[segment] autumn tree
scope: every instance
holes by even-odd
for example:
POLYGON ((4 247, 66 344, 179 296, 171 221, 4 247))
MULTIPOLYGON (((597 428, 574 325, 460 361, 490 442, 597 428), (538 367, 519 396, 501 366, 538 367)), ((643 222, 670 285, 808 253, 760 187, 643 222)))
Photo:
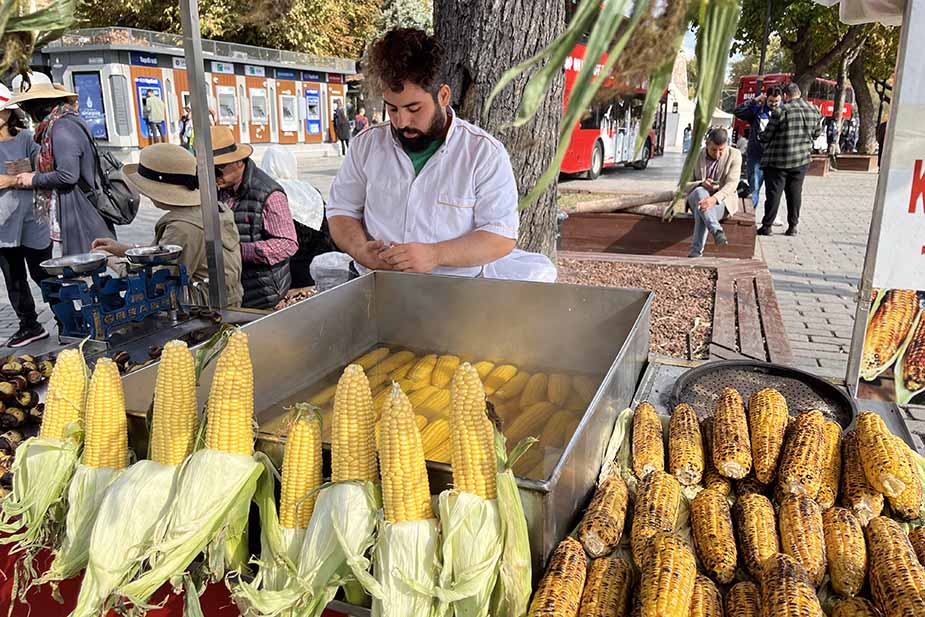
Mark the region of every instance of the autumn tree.
POLYGON ((884 81, 888 79, 895 69, 900 33, 900 28, 877 24, 872 26, 862 48, 848 68, 848 74, 854 93, 860 123, 859 128, 858 151, 864 153, 873 153, 876 149, 876 106, 870 88, 870 80, 884 81))
MULTIPOLYGON (((727 86, 737 88, 742 76, 758 74, 760 65, 760 51, 746 50, 738 60, 730 62, 727 82, 727 86)), ((781 46, 781 40, 775 35, 770 38, 766 53, 765 74, 793 72, 793 63, 787 50, 781 46)))

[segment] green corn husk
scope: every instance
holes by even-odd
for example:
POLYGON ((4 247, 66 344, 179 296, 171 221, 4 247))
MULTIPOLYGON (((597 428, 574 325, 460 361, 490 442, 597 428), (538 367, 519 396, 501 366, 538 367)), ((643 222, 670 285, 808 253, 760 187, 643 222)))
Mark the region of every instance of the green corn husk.
POLYGON ((373 596, 371 617, 425 617, 437 615, 437 605, 440 538, 439 524, 436 518, 385 524, 382 526, 373 554, 373 569, 376 581, 368 581, 367 591, 373 596))

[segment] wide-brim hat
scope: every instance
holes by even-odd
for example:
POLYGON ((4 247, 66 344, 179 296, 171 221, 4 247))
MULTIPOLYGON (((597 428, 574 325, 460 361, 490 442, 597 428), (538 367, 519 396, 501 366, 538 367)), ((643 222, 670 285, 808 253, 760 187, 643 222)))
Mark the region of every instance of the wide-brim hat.
POLYGON ((122 168, 125 179, 141 193, 156 202, 169 206, 188 207, 201 205, 200 194, 198 187, 197 165, 195 157, 182 147, 173 144, 159 143, 145 147, 141 151, 138 164, 127 164, 122 168))
POLYGON ((30 75, 31 83, 27 84, 19 75, 13 82, 12 92, 13 92, 12 104, 17 105, 29 100, 48 99, 77 98, 77 94, 68 90, 62 84, 53 84, 46 74, 36 72, 30 75))
POLYGON ((248 144, 240 144, 236 142, 232 129, 226 126, 211 126, 211 134, 214 164, 221 165, 243 160, 249 158, 253 152, 253 147, 248 144))

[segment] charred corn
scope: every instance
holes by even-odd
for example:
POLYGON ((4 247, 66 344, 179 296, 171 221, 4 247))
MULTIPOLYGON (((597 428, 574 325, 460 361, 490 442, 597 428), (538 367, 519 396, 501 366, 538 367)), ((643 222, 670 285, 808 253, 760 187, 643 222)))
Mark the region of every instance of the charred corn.
POLYGON ((706 577, 698 574, 696 577, 690 605, 690 617, 723 617, 724 614, 722 596, 713 581, 706 577))
POLYGON ((817 496, 822 479, 822 469, 825 444, 824 425, 825 419, 821 411, 815 410, 800 414, 789 430, 778 471, 778 485, 782 494, 803 495, 813 499, 817 496))
POLYGON ((643 565, 649 540, 660 531, 674 532, 679 512, 681 495, 680 485, 674 477, 662 471, 653 471, 642 479, 638 484, 631 531, 631 547, 634 560, 637 566, 643 565))
POLYGON ((770 501, 767 497, 757 494, 747 494, 738 497, 733 509, 737 534, 740 548, 746 568, 751 576, 757 580, 760 579, 762 565, 768 557, 780 551, 780 544, 777 531, 776 519, 774 509, 770 501))
POLYGON ((841 600, 834 605, 832 609, 831 617, 883 617, 883 613, 867 599, 854 597, 841 600))
POLYGON ((751 449, 748 431, 748 423, 742 399, 735 389, 725 388, 717 403, 713 421, 713 444, 712 455, 714 466, 721 475, 734 479, 744 478, 750 472, 752 464, 751 449))
POLYGON ((784 552, 794 558, 803 566, 814 585, 820 585, 825 574, 827 565, 827 558, 822 517, 822 513, 817 503, 807 496, 789 495, 781 504, 778 512, 781 544, 784 552))
POLYGON ((739 496, 746 494, 753 493, 762 495, 766 495, 769 487, 759 482, 752 473, 747 476, 743 479, 735 482, 736 495, 739 496))
POLYGON ((526 408, 532 405, 546 401, 548 387, 548 376, 544 373, 536 373, 530 378, 522 391, 520 401, 521 407, 526 408))
POLYGON ((406 396, 396 384, 383 409, 381 421, 380 456, 383 505, 385 520, 391 523, 429 519, 434 518, 431 502, 428 477, 420 434, 411 405, 406 396))
POLYGON ((517 367, 512 365, 499 365, 495 367, 484 381, 484 388, 487 396, 492 396, 501 388, 515 377, 518 373, 517 367))
POLYGON ((919 562, 925 565, 925 527, 917 527, 910 530, 908 537, 916 555, 917 555, 919 562))
POLYGON ((240 331, 236 331, 228 338, 226 346, 217 361, 207 404, 207 416, 206 447, 210 449, 235 454, 253 455, 254 389, 253 371, 248 344, 248 336, 240 331))
POLYGON ((313 511, 315 500, 315 491, 323 484, 322 471, 321 420, 316 410, 300 417, 290 427, 284 451, 280 497, 279 521, 281 527, 289 529, 307 529, 313 511))
POLYGON ((925 388, 925 315, 919 318, 919 320, 909 344, 904 353, 902 378, 905 386, 909 391, 916 392, 925 388))
POLYGON ((439 388, 447 388, 453 377, 456 370, 460 365, 460 358, 453 355, 443 355, 438 358, 431 376, 431 384, 439 388))
POLYGON ((852 430, 844 434, 842 442, 842 452, 843 468, 841 478, 840 502, 843 507, 851 509, 865 527, 868 521, 882 512, 884 500, 883 495, 872 487, 868 481, 865 472, 860 456, 856 433, 852 430))
POLYGON ((772 481, 776 472, 789 421, 789 410, 785 399, 776 389, 766 388, 754 393, 749 399, 749 427, 753 466, 756 479, 766 485, 772 481))
POLYGON ((761 601, 762 617, 823 617, 824 614, 818 600, 815 587, 809 576, 797 560, 786 554, 775 553, 764 562, 760 578, 761 586, 761 601))
POLYGON ((675 408, 669 424, 669 465, 671 473, 677 478, 680 484, 687 486, 697 484, 701 481, 704 465, 704 453, 703 442, 697 417, 692 407, 682 403, 675 408))
POLYGON ((742 581, 734 585, 727 593, 725 603, 725 614, 731 617, 760 617, 760 592, 758 586, 754 583, 750 581, 742 581))
POLYGON ((703 490, 690 503, 690 514, 692 533, 697 554, 707 574, 719 583, 728 584, 733 580, 737 561, 737 552, 730 507, 725 497, 716 491, 703 490))
POLYGON ((586 581, 578 614, 582 617, 627 617, 629 610, 629 599, 633 584, 633 572, 629 563, 620 557, 614 556, 608 556, 592 560, 588 568, 586 581))
POLYGON ((907 461, 910 481, 906 483, 905 489, 897 496, 887 498, 891 509, 896 518, 908 521, 921 517, 922 501, 922 486, 919 478, 915 470, 916 465, 911 450, 902 440, 893 435, 893 440, 902 457, 907 461))
POLYGON ((368 380, 361 366, 354 364, 346 367, 337 385, 332 418, 331 456, 332 482, 352 480, 374 482, 378 482, 375 430, 376 417, 368 380))
POLYGON ((40 433, 41 437, 51 439, 63 439, 66 426, 82 419, 84 414, 88 374, 82 354, 78 349, 65 349, 59 354, 50 378, 45 403, 45 408, 40 433))
POLYGON ((639 594, 641 598, 641 617, 689 617, 696 575, 696 563, 693 553, 680 536, 669 532, 658 532, 651 539, 647 557, 641 568, 641 578, 639 594))
POLYGON ((702 484, 704 488, 718 491, 725 496, 729 496, 732 489, 731 481, 727 478, 721 475, 715 468, 712 461, 712 434, 713 418, 708 418, 702 422, 701 427, 705 455, 704 458, 704 470, 702 480, 702 484))
POLYGON ((546 571, 537 588, 528 613, 529 617, 577 616, 579 610, 587 572, 587 563, 583 548, 578 541, 567 536, 558 546, 551 557, 546 571))
POLYGON ((578 527, 578 536, 587 553, 594 558, 601 557, 612 552, 619 544, 623 533, 629 498, 626 484, 619 475, 613 474, 606 478, 596 491, 578 527))
POLYGON ((838 493, 841 470, 841 425, 828 419, 823 426, 823 444, 822 469, 820 487, 816 497, 817 502, 824 511, 830 508, 835 504, 838 493))
POLYGON ((637 478, 641 480, 649 473, 653 471, 664 471, 664 457, 663 427, 654 407, 647 402, 641 402, 636 408, 633 419, 632 444, 632 456, 634 472, 637 478))
POLYGON ((871 519, 865 530, 868 549, 869 565, 869 573, 873 595, 886 617, 903 617, 917 615, 925 615, 925 568, 918 562, 908 538, 899 523, 881 516, 871 519))
MULTIPOLYGON (((519 398, 532 375, 529 373, 523 371, 515 373, 508 381, 495 388, 493 395, 498 401, 508 401, 516 398, 519 406, 519 398)), ((493 370, 486 382, 493 379, 496 383, 500 381, 493 370)), ((512 369, 516 372, 516 368, 509 366, 508 372, 512 369)))
POLYGON ((866 578, 867 568, 867 553, 863 530, 859 520, 846 508, 833 507, 823 513, 823 526, 829 574, 833 591, 842 596, 854 596, 859 593, 866 578))
POLYGON ((905 456, 896 446, 892 435, 880 415, 866 410, 857 416, 855 430, 858 442, 860 458, 865 470, 865 474, 871 486, 888 497, 898 497, 906 488, 907 484, 912 481, 912 471, 905 456))
POLYGON ((571 380, 569 376, 561 373, 553 373, 549 375, 547 386, 547 400, 561 407, 565 405, 571 390, 571 380))
POLYGON ((451 383, 450 428, 451 456, 454 489, 473 494, 487 500, 496 499, 496 487, 497 465, 494 444, 494 428, 486 413, 485 393, 477 372, 470 364, 464 363, 456 370, 451 383))
POLYGON ((919 307, 918 293, 913 290, 888 290, 869 323, 865 337, 862 365, 862 371, 873 371, 889 363, 895 356, 908 334, 919 307))

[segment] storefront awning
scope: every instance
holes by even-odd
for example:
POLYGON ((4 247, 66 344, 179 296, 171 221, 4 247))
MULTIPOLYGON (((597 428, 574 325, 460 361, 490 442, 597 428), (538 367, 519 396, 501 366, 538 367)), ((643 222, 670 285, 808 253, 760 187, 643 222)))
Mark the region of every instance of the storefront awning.
POLYGON ((890 26, 897 26, 902 24, 902 19, 905 7, 906 0, 814 0, 819 4, 830 6, 839 5, 840 21, 850 25, 878 22, 890 26))

